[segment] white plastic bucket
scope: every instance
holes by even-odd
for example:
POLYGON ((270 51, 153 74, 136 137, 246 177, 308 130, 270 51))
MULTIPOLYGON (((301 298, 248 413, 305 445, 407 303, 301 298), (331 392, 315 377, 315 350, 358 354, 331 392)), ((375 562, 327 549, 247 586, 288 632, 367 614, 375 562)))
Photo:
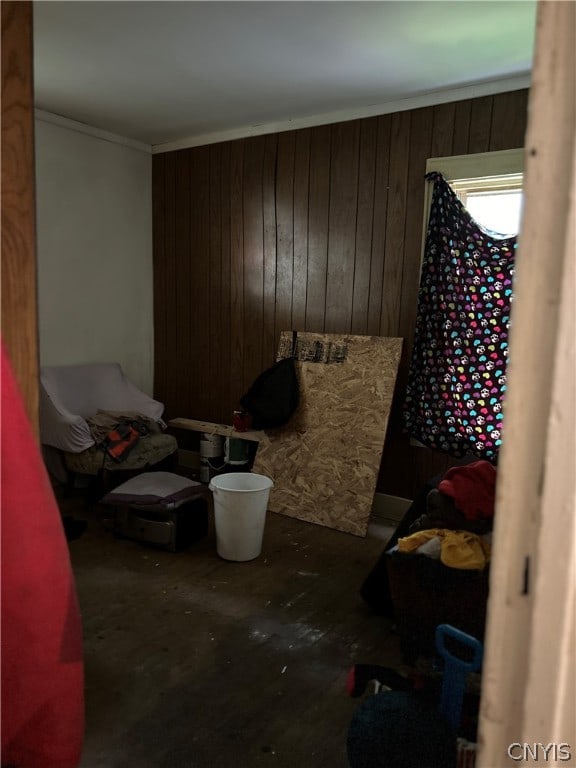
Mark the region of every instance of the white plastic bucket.
POLYGON ((272 480, 266 476, 250 473, 228 473, 211 478, 209 487, 213 494, 216 538, 218 555, 224 559, 241 562, 251 560, 259 556, 261 552, 266 514, 270 490, 273 486, 272 480))

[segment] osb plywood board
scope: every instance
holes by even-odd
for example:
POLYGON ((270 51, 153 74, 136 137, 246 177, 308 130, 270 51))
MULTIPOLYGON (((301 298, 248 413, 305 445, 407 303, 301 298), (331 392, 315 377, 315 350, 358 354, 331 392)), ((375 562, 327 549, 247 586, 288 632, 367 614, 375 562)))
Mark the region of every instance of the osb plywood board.
MULTIPOLYGON (((300 406, 291 421, 283 429, 267 431, 270 443, 260 444, 252 471, 272 477, 274 483, 269 504, 272 511, 360 536, 366 535, 373 500, 402 348, 402 339, 362 336, 298 333, 296 354, 300 391, 300 406)), ((292 348, 292 332, 282 332, 278 357, 290 356, 292 348)))

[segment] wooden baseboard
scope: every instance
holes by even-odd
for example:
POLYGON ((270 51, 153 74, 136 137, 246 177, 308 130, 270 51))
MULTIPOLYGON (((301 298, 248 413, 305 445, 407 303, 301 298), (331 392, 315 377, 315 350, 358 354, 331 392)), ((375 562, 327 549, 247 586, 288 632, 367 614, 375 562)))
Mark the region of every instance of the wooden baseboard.
POLYGON ((402 519, 405 513, 413 502, 409 499, 376 492, 371 512, 371 521, 384 525, 390 525, 395 527, 402 519))
MULTIPOLYGON (((396 527, 413 501, 409 499, 376 492, 371 512, 370 521, 379 525, 384 526, 396 527)), ((200 469, 200 457, 199 452, 185 449, 178 449, 178 462, 180 466, 199 471, 200 469)))

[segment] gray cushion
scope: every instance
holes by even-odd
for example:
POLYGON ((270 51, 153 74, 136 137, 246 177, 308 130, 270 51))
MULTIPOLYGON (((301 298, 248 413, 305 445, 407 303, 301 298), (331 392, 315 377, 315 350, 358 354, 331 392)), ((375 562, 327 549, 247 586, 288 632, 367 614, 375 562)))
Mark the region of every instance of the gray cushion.
POLYGON ((195 496, 208 494, 206 486, 201 483, 167 472, 148 472, 135 477, 120 485, 101 499, 102 504, 139 506, 139 508, 154 509, 176 508, 195 496))

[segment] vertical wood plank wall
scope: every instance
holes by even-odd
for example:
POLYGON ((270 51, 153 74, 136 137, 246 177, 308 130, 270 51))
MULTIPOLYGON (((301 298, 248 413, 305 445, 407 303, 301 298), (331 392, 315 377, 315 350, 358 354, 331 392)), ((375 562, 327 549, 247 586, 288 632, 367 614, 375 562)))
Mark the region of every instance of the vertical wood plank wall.
MULTIPOLYGON (((155 396, 166 404, 166 417, 181 416, 230 423, 233 408, 254 378, 273 362, 280 331, 290 329, 318 332, 402 336, 405 340, 403 360, 380 476, 379 490, 412 498, 428 478, 448 468, 451 459, 427 449, 411 446, 401 429, 401 407, 415 322, 420 263, 426 158, 523 147, 529 93, 525 90, 437 106, 155 155, 153 161, 155 324, 155 396)), ((353 431, 353 423, 342 427, 353 431)))
POLYGON ((34 163, 32 16, 32 2, 1 2, 1 72, 2 76, 1 139, 1 225, 2 267, 1 271, 2 335, 33 429, 38 435, 38 345, 35 230, 35 186, 34 163))

